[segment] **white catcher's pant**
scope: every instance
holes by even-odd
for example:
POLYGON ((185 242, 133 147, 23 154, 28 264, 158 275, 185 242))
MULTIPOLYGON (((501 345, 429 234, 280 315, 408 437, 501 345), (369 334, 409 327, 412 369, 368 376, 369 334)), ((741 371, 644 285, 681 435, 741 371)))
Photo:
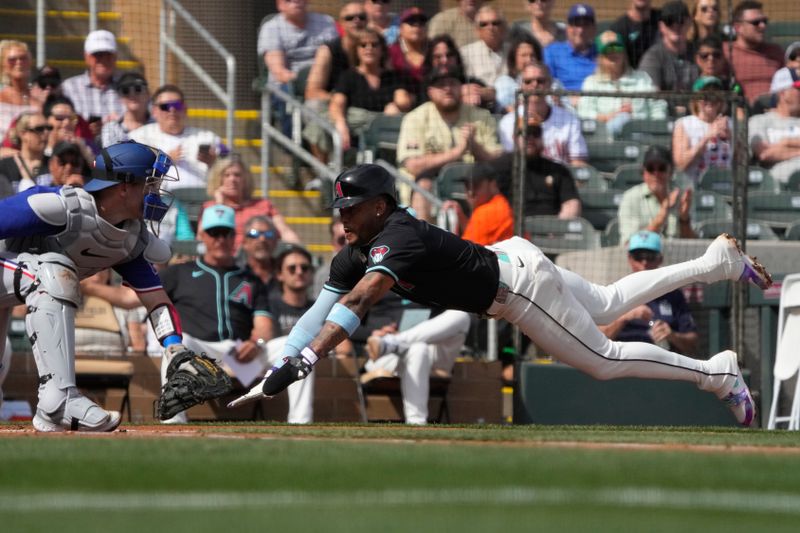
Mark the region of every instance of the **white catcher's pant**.
POLYGON ((601 380, 629 377, 690 381, 701 389, 718 393, 730 387, 737 374, 737 368, 721 368, 718 361, 701 361, 668 351, 650 343, 610 341, 597 327, 596 323, 606 323, 635 307, 692 282, 710 283, 724 279, 724 275, 700 259, 630 274, 608 286, 595 285, 575 274, 557 267, 536 247, 528 241, 517 236, 488 247, 499 253, 500 279, 509 289, 505 302, 494 302, 487 311, 488 315, 504 319, 516 325, 543 350, 558 360, 601 380))
MULTIPOLYGON (((287 422, 297 424, 307 424, 313 422, 313 394, 315 379, 313 371, 308 377, 291 385, 287 390, 289 398, 289 409, 287 422)), ((221 363, 225 354, 231 351, 236 345, 236 340, 226 340, 215 342, 203 341, 183 333, 183 344, 189 349, 197 353, 205 352, 211 358, 221 363)), ((287 337, 281 337, 268 341, 266 347, 266 353, 261 355, 264 366, 268 369, 272 366, 282 357, 285 344, 287 337)), ((166 370, 168 366, 168 361, 164 360, 161 367, 162 387, 166 380, 166 370)), ((187 422, 185 412, 179 414, 175 422, 187 422)))
POLYGON ((382 356, 376 360, 370 360, 364 365, 367 371, 383 369, 396 374, 400 377, 405 420, 409 424, 426 424, 428 419, 429 377, 434 369, 449 375, 464 343, 470 326, 469 315, 463 311, 447 310, 433 318, 422 322, 407 330, 393 335, 393 339, 405 350, 404 355, 393 353, 382 356))

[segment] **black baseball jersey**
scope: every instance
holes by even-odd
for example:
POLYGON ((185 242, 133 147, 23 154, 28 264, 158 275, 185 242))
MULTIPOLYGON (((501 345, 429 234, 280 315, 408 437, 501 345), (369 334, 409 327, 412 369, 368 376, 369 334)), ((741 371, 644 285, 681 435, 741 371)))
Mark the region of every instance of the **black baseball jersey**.
POLYGON ((271 316, 266 289, 260 279, 251 273, 237 266, 226 268, 208 266, 199 257, 196 261, 170 266, 161 272, 162 285, 178 311, 184 331, 200 340, 214 342, 229 339, 249 339, 253 328, 253 317, 257 315, 271 316))
POLYGON ((396 282, 392 290, 401 296, 421 304, 478 313, 486 312, 497 293, 499 281, 499 269, 496 255, 485 247, 475 244, 411 216, 403 209, 399 209, 388 216, 383 229, 370 244, 360 248, 344 247, 334 258, 331 265, 331 272, 326 287, 340 293, 349 292, 367 272, 377 271, 391 276, 396 282))

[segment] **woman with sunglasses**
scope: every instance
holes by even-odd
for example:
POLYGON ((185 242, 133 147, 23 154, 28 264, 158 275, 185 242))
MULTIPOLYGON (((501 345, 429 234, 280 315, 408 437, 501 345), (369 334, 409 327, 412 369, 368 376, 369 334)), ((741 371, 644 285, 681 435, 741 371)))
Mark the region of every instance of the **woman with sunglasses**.
MULTIPOLYGON (((235 249, 239 248, 245 235, 244 229, 248 220, 255 216, 260 215, 270 217, 279 234, 279 238, 284 242, 301 243, 300 239, 296 232, 289 226, 272 202, 265 198, 259 199, 253 198, 254 180, 249 168, 237 157, 224 157, 218 159, 212 166, 208 173, 207 195, 213 199, 203 203, 203 209, 216 204, 226 205, 234 210, 236 228, 235 249)), ((202 217, 202 211, 199 216, 202 217)))
POLYGON ((686 174, 696 186, 704 172, 712 168, 731 169, 733 120, 725 114, 725 103, 722 97, 723 83, 717 77, 700 77, 694 84, 693 89, 695 96, 689 103, 691 114, 681 118, 675 122, 673 133, 673 155, 676 168, 686 174))
POLYGON ((24 42, 13 40, 5 40, 0 43, 0 61, 2 65, 2 88, 0 92, 0 139, 5 135, 15 117, 24 111, 34 109, 30 100, 31 56, 27 46, 24 42))
POLYGON ((77 144, 81 147, 84 157, 87 161, 92 161, 95 154, 99 152, 88 124, 76 113, 74 104, 70 98, 62 95, 50 95, 44 104, 42 111, 52 129, 48 138, 45 154, 49 156, 57 144, 63 141, 77 144))
POLYGON ((51 129, 46 119, 41 113, 33 111, 26 111, 19 116, 13 129, 9 133, 15 143, 20 146, 19 152, 11 156, 0 159, 0 175, 4 179, 0 185, 0 194, 6 195, 10 192, 17 192, 21 181, 26 180, 35 183, 36 177, 46 171, 44 152, 47 142, 48 135, 51 129), (12 191, 7 191, 6 182, 12 187, 12 191))
MULTIPOLYGON (((440 34, 429 40, 423 64, 423 72, 425 76, 434 69, 443 70, 448 70, 452 68, 457 68, 463 71, 465 70, 461 54, 452 38, 448 35, 440 34)), ((494 87, 488 87, 481 81, 473 77, 467 77, 466 82, 461 85, 461 97, 462 103, 481 107, 494 111, 496 93, 494 87)), ((422 103, 427 100, 427 90, 422 86, 418 99, 418 103, 422 103)))
MULTIPOLYGON (((604 32, 597 37, 595 43, 598 51, 597 68, 596 72, 585 79, 582 85, 582 92, 653 92, 657 90, 648 74, 642 71, 630 68, 626 54, 624 42, 619 34, 609 30, 604 32)), ((667 114, 666 103, 660 100, 636 98, 582 96, 578 102, 577 113, 581 119, 593 119, 606 124, 607 131, 612 138, 619 134, 624 124, 633 119, 665 119, 667 114)))
POLYGON ((542 49, 538 42, 532 36, 524 35, 513 40, 506 58, 508 74, 499 76, 494 85, 496 93, 496 104, 504 113, 513 111, 517 91, 521 85, 520 77, 523 70, 529 64, 542 61, 542 49))
POLYGON ((400 28, 398 41, 390 45, 388 51, 391 66, 396 71, 402 73, 418 84, 422 83, 424 72, 424 62, 428 41, 427 26, 428 18, 422 10, 416 7, 405 9, 400 17, 400 28))
POLYGON ((117 90, 125 110, 122 117, 114 121, 106 122, 103 126, 101 132, 101 146, 105 147, 129 140, 129 132, 130 132, 146 124, 152 123, 153 119, 149 111, 149 93, 147 81, 142 74, 135 72, 127 72, 122 74, 117 82, 117 90))
POLYGON ((688 36, 689 47, 696 50, 700 41, 705 38, 711 36, 721 36, 720 21, 720 9, 718 0, 695 0, 692 6, 691 11, 692 23, 689 28, 687 36, 688 36))

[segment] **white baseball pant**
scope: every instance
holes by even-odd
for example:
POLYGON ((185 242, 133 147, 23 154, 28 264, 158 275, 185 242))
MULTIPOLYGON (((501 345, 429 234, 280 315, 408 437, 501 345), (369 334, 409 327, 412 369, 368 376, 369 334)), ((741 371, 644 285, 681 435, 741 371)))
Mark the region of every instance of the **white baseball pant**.
POLYGON ((375 360, 368 361, 364 366, 367 371, 382 369, 400 376, 405 420, 409 424, 422 425, 428 423, 429 379, 432 371, 437 370, 449 376, 464 343, 470 326, 469 315, 463 311, 447 310, 431 319, 424 321, 405 331, 391 335, 400 348, 398 352, 384 355, 375 360))

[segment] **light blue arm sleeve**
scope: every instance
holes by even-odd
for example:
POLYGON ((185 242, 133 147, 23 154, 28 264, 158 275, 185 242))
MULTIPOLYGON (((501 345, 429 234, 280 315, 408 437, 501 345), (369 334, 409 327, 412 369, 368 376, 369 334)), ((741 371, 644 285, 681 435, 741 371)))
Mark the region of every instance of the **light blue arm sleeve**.
POLYGON ((296 356, 300 354, 301 350, 307 346, 320 331, 328 315, 333 307, 343 294, 331 291, 326 286, 320 293, 314 304, 301 317, 289 333, 284 351, 284 356, 296 356))

